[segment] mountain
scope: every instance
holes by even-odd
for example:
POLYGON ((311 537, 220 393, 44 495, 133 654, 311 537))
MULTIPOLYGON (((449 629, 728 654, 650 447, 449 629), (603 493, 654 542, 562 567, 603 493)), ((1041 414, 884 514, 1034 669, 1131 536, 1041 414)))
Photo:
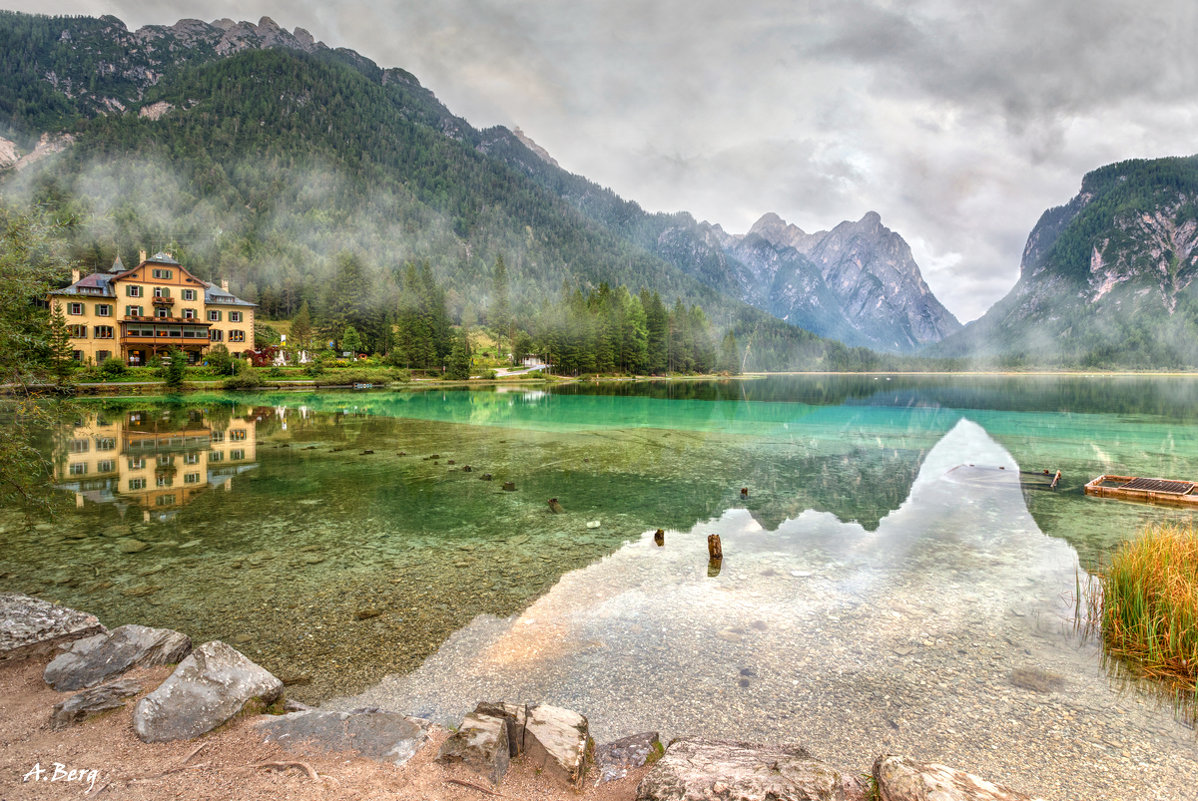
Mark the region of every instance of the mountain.
MULTIPOLYGON (((495 147, 494 154, 538 182, 591 219, 667 261, 708 286, 802 328, 850 345, 906 354, 960 330, 961 324, 932 294, 902 237, 882 225, 879 214, 870 212, 857 222, 843 222, 827 232, 808 234, 774 214, 766 214, 743 236, 728 234, 720 225, 696 221, 689 213, 653 214, 582 177, 562 170, 547 152, 532 144, 537 158, 529 159, 526 152, 508 147, 495 147)), ((525 145, 532 141, 518 133, 525 145)))
POLYGON ((1076 367, 1185 368, 1198 366, 1198 204, 1198 156, 1129 161, 1104 166, 1084 176, 1079 193, 1065 205, 1045 211, 1027 239, 1017 285, 984 316, 925 352, 936 356, 971 357, 985 362, 1076 367))
MULTIPOLYGON (((494 263, 505 259, 516 319, 534 319, 547 298, 561 297, 564 286, 594 289, 605 283, 658 292, 667 304, 700 305, 719 331, 731 331, 749 352, 746 367, 846 369, 879 365, 878 357, 773 318, 743 301, 742 291, 687 260, 673 261, 658 240, 664 230, 694 223, 687 215, 647 215, 636 205, 562 170, 525 135, 499 127, 479 131, 447 109, 407 71, 379 67, 353 51, 329 48, 300 29, 288 33, 266 17, 258 23, 188 20, 130 31, 115 17, 49 17, 0 12, 0 156, 0 195, 49 206, 71 224, 75 256, 84 270, 105 268, 118 254, 127 262, 141 249, 168 249, 202 279, 228 278, 236 294, 258 302, 266 316, 292 316, 305 300, 317 311, 335 291, 339 264, 348 253, 358 260, 379 311, 394 307, 405 262, 426 260, 443 285, 455 321, 484 322, 490 306, 494 263)), ((712 255, 725 263, 731 259, 718 248, 712 255)))

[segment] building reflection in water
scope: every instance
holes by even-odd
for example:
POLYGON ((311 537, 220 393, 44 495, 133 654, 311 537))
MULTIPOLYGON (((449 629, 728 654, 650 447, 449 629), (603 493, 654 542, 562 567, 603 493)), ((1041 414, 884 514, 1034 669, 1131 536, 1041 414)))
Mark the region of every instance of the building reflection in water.
POLYGON ((200 409, 173 409, 169 410, 104 412, 81 415, 59 438, 54 457, 55 487, 74 493, 78 508, 88 503, 116 504, 123 517, 131 506, 142 509, 143 520, 167 520, 199 494, 211 488, 231 489, 234 476, 256 467, 256 416, 252 411, 243 418, 226 416, 224 420, 211 419, 200 409))

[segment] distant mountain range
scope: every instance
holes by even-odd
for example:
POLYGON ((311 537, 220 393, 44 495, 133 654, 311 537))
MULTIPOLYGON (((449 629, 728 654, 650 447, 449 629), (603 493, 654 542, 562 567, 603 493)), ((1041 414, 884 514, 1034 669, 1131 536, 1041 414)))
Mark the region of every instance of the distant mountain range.
POLYGON ((700 304, 715 323, 751 347, 750 369, 841 369, 906 364, 862 349, 1010 364, 1177 366, 1196 364, 1192 278, 1198 185, 1193 158, 1114 164, 1087 175, 1080 194, 1065 206, 1046 212, 1029 239, 1017 287, 982 318, 963 328, 931 293, 901 236, 885 227, 876 212, 811 235, 770 213, 741 236, 685 213, 654 213, 562 168, 524 132, 497 127, 479 131, 447 109, 407 71, 379 67, 353 50, 329 48, 301 29, 288 32, 273 22, 187 21, 129 31, 116 17, 50 17, 0 11, 0 193, 57 206, 70 221, 81 267, 104 268, 119 254, 128 262, 140 250, 169 247, 204 279, 228 278, 239 295, 258 301, 267 315, 291 316, 305 299, 317 309, 341 254, 354 253, 363 261, 380 307, 393 302, 402 263, 426 259, 447 287, 451 314, 461 321, 486 321, 494 260, 506 259, 516 314, 533 315, 544 297, 570 286, 625 285, 659 292, 667 303, 700 304))
POLYGON ((1009 294, 961 332, 927 349, 929 354, 1011 365, 1147 368, 1181 368, 1198 366, 1198 206, 1198 155, 1189 157, 1126 161, 1106 166, 1085 175, 1080 192, 1065 205, 1045 211, 1026 242, 1019 280, 1009 294))
POLYGON ((496 254, 505 256, 516 282, 532 294, 559 289, 563 279, 592 287, 602 281, 658 290, 665 298, 701 303, 718 323, 758 337, 776 353, 788 337, 811 361, 813 338, 776 330, 740 307, 740 301, 799 328, 855 346, 905 352, 954 330, 958 324, 930 294, 900 237, 881 226, 876 214, 839 226, 803 250, 786 238, 773 241, 762 224, 741 238, 681 214, 652 214, 583 178, 564 171, 524 133, 500 127, 479 131, 449 111, 409 73, 382 68, 351 50, 329 48, 301 29, 289 33, 267 17, 256 23, 188 20, 130 31, 116 18, 54 18, 0 12, 0 47, 7 54, 0 80, 0 168, 9 167, 6 191, 33 190, 71 198, 90 215, 83 256, 101 265, 115 254, 169 245, 186 257, 220 267, 243 293, 256 297, 269 313, 290 314, 325 274, 321 267, 337 249, 361 252, 386 277, 386 262, 427 257, 455 292, 457 316, 485 317, 489 268, 496 254), (104 169, 118 161, 129 166, 123 171, 104 169))

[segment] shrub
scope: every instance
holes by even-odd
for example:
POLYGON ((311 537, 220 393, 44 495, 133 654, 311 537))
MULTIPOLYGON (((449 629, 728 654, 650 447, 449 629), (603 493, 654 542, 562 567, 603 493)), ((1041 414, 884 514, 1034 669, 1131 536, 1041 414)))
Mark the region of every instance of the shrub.
POLYGON ((126 365, 121 359, 111 357, 104 360, 99 366, 99 372, 105 377, 110 379, 119 377, 127 373, 128 369, 126 365))
POLYGON ((1124 543, 1115 554, 1107 571, 1101 578, 1102 594, 1102 630, 1108 653, 1120 658, 1145 675, 1182 682, 1192 688, 1198 680, 1198 534, 1191 525, 1160 524, 1148 526, 1135 538, 1124 543))

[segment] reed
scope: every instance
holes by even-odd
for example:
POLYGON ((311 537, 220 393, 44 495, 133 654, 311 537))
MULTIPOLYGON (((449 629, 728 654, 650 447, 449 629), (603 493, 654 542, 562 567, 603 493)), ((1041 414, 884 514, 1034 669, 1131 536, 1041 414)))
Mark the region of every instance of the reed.
POLYGON ((1143 675, 1192 690, 1198 681, 1198 535, 1193 524, 1150 524, 1133 539, 1124 543, 1114 555, 1107 571, 1102 575, 1101 624, 1107 653, 1122 660, 1143 675))

